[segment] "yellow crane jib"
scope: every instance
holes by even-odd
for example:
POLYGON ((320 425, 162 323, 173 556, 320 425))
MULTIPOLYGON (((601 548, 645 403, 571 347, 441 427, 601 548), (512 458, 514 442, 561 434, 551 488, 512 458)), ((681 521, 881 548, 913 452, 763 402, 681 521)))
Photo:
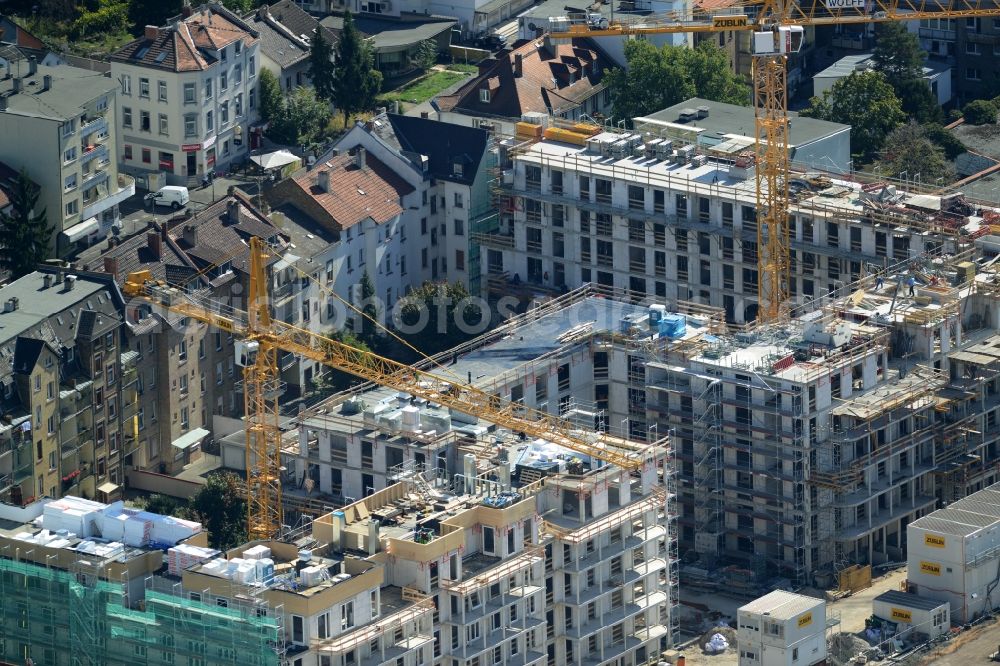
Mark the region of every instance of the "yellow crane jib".
POLYGON ((649 445, 585 429, 566 419, 536 409, 512 403, 495 394, 345 344, 270 317, 264 240, 251 238, 250 311, 238 310, 195 293, 154 280, 149 270, 130 273, 122 290, 128 296, 142 299, 161 308, 233 333, 237 338, 236 363, 242 367, 246 422, 246 457, 249 537, 253 539, 272 538, 282 527, 280 436, 278 404, 281 388, 276 351, 289 352, 386 387, 413 395, 529 436, 544 439, 572 451, 631 471, 640 469, 650 461, 649 445))

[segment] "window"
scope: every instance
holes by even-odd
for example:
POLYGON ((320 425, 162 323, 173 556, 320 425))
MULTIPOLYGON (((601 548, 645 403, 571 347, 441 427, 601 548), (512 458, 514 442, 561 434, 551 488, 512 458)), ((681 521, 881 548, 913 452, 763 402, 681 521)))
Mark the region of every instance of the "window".
POLYGON ((164 135, 168 135, 168 116, 165 114, 159 114, 158 120, 159 130, 159 134, 164 135))
POLYGON ((179 343, 178 348, 178 361, 183 362, 187 360, 187 341, 182 339, 179 343))
POLYGON ((131 78, 129 74, 124 74, 119 78, 119 82, 122 90, 123 95, 131 96, 131 78))
POLYGON ((77 151, 76 147, 72 147, 65 151, 64 156, 64 163, 68 163, 74 161, 77 156, 77 151))
POLYGON ((464 204, 462 192, 454 192, 454 207, 462 208, 464 204))
POLYGON ((133 160, 133 146, 130 144, 124 144, 123 155, 123 159, 128 160, 133 160))
POLYGON ((490 103, 491 96, 489 88, 480 88, 479 94, 480 102, 486 104, 490 103))
POLYGON ((465 271, 465 255, 464 251, 460 250, 456 250, 455 265, 455 269, 461 271, 465 271))
POLYGON ((210 132, 214 130, 214 117, 212 111, 208 111, 206 114, 205 124, 206 126, 206 132, 210 132))
POLYGON ((142 162, 146 164, 151 164, 151 150, 148 148, 142 148, 142 162))
POLYGON ((196 115, 194 114, 187 114, 184 118, 185 137, 197 137, 196 115))
POLYGON ((237 117, 241 117, 243 114, 243 94, 241 93, 236 96, 234 104, 234 115, 237 117))
POLYGON ((151 119, 149 111, 140 111, 140 130, 146 132, 151 132, 151 119))
POLYGON ((75 131, 76 124, 75 120, 70 120, 62 125, 62 133, 63 137, 68 137, 74 133, 75 131))
POLYGON ((977 68, 966 68, 966 79, 973 81, 979 81, 981 77, 980 76, 980 70, 977 68))
POLYGON ((64 191, 69 192, 77 187, 77 174, 72 174, 65 179, 64 184, 64 191))
POLYGON ((248 95, 248 105, 250 109, 255 109, 255 89, 251 88, 248 95))
POLYGON ((213 80, 210 78, 205 81, 205 95, 206 99, 211 99, 213 96, 213 80))
POLYGON ((250 56, 248 63, 248 76, 252 78, 255 76, 255 56, 250 56))
POLYGON ((66 204, 65 209, 65 216, 69 217, 78 213, 78 201, 74 200, 66 204))
POLYGON ((229 102, 227 101, 222 103, 220 107, 220 127, 225 127, 229 122, 229 102))
POLYGON ((228 87, 228 71, 223 71, 220 76, 220 91, 225 91, 228 87))
POLYGON ((234 68, 234 86, 239 86, 242 82, 242 64, 236 64, 234 68))
POLYGON ((292 643, 304 644, 304 620, 302 616, 292 615, 292 643))
POLYGON ((181 410, 181 427, 184 429, 188 429, 190 424, 189 419, 189 411, 188 407, 183 407, 181 410))
POLYGON ((459 236, 464 235, 464 221, 461 219, 454 219, 454 235, 459 236))
POLYGON ((150 87, 148 78, 140 78, 139 81, 140 90, 139 91, 139 96, 142 98, 149 98, 150 94, 150 87))
POLYGON ((981 53, 980 44, 973 42, 966 42, 966 53, 970 55, 980 55, 981 53))
POLYGON ((132 111, 130 107, 122 107, 122 119, 123 127, 130 128, 132 127, 132 111))
POLYGON ((185 83, 183 88, 184 100, 184 104, 195 104, 197 100, 196 99, 196 85, 193 83, 185 83))
POLYGON ((167 85, 165 81, 158 81, 158 102, 167 102, 167 85))

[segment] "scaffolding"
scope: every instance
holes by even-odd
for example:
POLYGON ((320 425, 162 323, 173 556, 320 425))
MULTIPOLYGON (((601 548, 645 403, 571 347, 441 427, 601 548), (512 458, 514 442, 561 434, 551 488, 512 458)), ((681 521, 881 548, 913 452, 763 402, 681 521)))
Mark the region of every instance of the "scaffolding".
POLYGON ((130 604, 128 581, 110 581, 102 577, 102 566, 86 560, 76 561, 69 570, 0 557, 0 607, 2 611, 3 639, 0 643, 0 660, 23 664, 28 659, 49 666, 164 666, 177 663, 177 656, 210 666, 228 664, 279 665, 283 641, 279 620, 259 604, 241 605, 235 600, 197 600, 148 589, 141 598, 130 604))

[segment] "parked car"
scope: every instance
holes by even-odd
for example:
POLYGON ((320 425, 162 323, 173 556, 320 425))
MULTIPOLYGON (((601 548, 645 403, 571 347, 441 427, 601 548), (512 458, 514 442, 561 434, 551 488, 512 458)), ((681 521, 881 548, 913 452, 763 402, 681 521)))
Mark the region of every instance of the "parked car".
POLYGON ((155 192, 151 192, 146 195, 144 199, 147 205, 168 207, 177 210, 187 205, 190 200, 189 192, 187 187, 179 186, 165 186, 155 192))

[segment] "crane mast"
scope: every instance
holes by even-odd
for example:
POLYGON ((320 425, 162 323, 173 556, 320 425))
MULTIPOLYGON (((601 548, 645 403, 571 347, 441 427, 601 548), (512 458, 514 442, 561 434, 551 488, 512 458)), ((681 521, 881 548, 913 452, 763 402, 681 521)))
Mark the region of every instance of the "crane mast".
POLYGON ((633 37, 657 34, 751 31, 753 105, 755 109, 755 134, 758 271, 758 322, 764 323, 780 319, 788 312, 790 289, 790 223, 788 189, 790 162, 788 143, 789 126, 787 104, 787 57, 801 48, 804 26, 863 24, 890 21, 912 21, 927 18, 956 18, 1000 16, 1000 6, 992 0, 822 0, 801 4, 786 0, 748 0, 732 2, 713 13, 702 13, 692 16, 677 13, 619 16, 613 21, 594 21, 587 18, 557 17, 550 19, 550 37, 555 40, 615 36, 633 37))
POLYGON ((504 428, 548 441, 591 458, 632 471, 652 464, 645 445, 608 434, 585 429, 563 418, 506 400, 496 394, 347 345, 271 317, 266 265, 267 253, 264 241, 253 236, 250 243, 250 284, 248 310, 242 311, 182 289, 153 280, 149 270, 129 274, 123 290, 127 296, 139 298, 175 314, 209 324, 237 336, 237 362, 244 367, 243 385, 246 413, 246 454, 249 538, 266 539, 278 534, 282 526, 281 449, 278 402, 281 389, 277 351, 289 352, 355 376, 484 419, 504 428))

